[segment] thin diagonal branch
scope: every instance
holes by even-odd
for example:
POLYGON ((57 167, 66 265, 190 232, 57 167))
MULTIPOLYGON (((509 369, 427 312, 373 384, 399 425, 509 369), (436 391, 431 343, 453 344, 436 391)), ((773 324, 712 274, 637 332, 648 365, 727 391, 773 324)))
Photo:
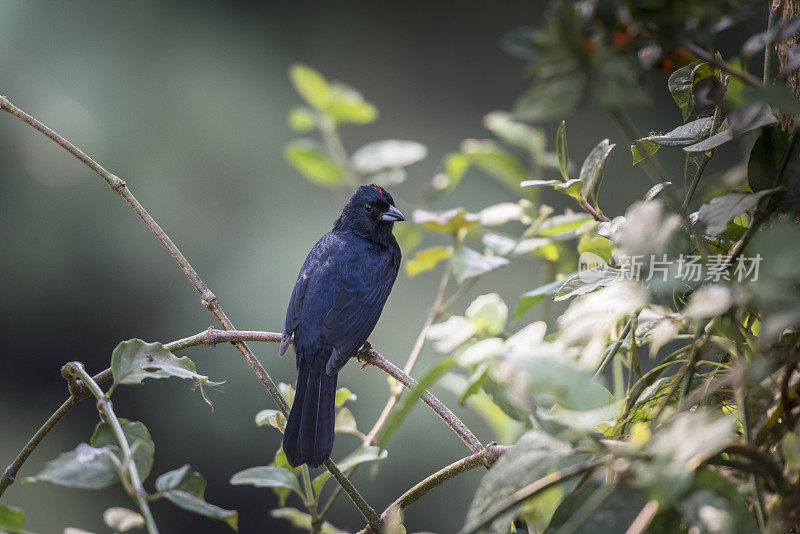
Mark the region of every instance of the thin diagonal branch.
POLYGON ((383 520, 392 507, 404 510, 427 493, 447 481, 469 470, 482 466, 490 466, 500 458, 511 447, 498 445, 493 443, 488 445, 484 450, 461 459, 432 474, 412 487, 386 508, 381 516, 383 520))
MULTIPOLYGON (((221 307, 217 298, 206 285, 176 245, 133 195, 126 182, 104 168, 62 136, 9 102, 7 98, 0 96, 0 108, 22 120, 56 143, 78 159, 103 178, 109 187, 123 198, 164 246, 200 295, 203 305, 211 311, 226 330, 235 330, 234 326, 221 307)), ((235 345, 266 388, 276 404, 284 414, 288 416, 288 406, 277 386, 260 363, 250 348, 244 342, 236 341, 235 345)), ((333 475, 343 487, 372 527, 378 527, 378 516, 352 485, 348 479, 339 472, 339 476, 333 475)))

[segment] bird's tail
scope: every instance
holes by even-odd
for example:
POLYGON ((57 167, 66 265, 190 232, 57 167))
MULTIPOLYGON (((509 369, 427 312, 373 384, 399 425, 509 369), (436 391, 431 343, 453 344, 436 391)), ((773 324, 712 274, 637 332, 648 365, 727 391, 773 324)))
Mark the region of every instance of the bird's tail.
POLYGON ((318 467, 330 456, 334 442, 335 398, 337 375, 329 376, 325 370, 325 359, 315 358, 311 361, 299 357, 298 377, 294 400, 286 425, 283 441, 283 449, 290 465, 296 467, 304 463, 311 467, 318 467))

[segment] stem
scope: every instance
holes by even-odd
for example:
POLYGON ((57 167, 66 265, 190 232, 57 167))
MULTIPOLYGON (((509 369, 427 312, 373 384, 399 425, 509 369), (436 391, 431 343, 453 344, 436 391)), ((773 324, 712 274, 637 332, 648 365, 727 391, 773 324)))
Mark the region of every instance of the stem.
POLYGON ((608 222, 611 220, 603 214, 603 212, 598 209, 593 208, 586 200, 582 199, 578 203, 582 209, 591 215, 596 221, 601 222, 608 222))
MULTIPOLYGON (((81 400, 88 397, 90 394, 89 390, 85 386, 75 391, 47 420, 31 438, 12 462, 3 472, 0 478, 0 497, 5 491, 14 481, 21 467, 32 453, 49 433, 72 408, 81 400)), ((111 377, 111 373, 110 368, 94 376, 93 380, 98 383, 102 383, 108 381, 111 377)))
POLYGON ((336 129, 335 123, 326 117, 321 115, 320 120, 320 131, 327 149, 339 164, 349 185, 355 187, 359 185, 357 177, 350 165, 348 156, 341 139, 336 129))
POLYGON ((131 496, 137 504, 143 516, 147 530, 149 534, 158 534, 158 529, 149 507, 147 499, 147 494, 142 485, 129 444, 125 436, 120 423, 113 410, 112 403, 92 377, 86 372, 82 363, 78 362, 72 362, 65 365, 63 372, 80 379, 90 392, 97 400, 97 407, 102 419, 110 426, 121 449, 123 456, 123 466, 126 466, 132 489, 131 496))
MULTIPOLYGON (((681 213, 685 215, 699 184, 701 178, 707 165, 713 156, 714 152, 713 149, 703 153, 703 155, 695 175, 681 207, 681 213)), ((715 135, 722 121, 722 107, 724 94, 726 87, 724 80, 719 80, 723 93, 718 96, 718 102, 715 109, 712 121, 712 125, 707 138, 715 135)), ((720 74, 720 79, 724 76, 720 74)))
POLYGON ((699 348, 706 341, 705 337, 701 340, 704 328, 698 325, 691 348, 689 360, 682 366, 676 374, 669 390, 651 423, 651 428, 656 428, 658 422, 683 379, 688 375, 689 369, 693 369, 698 356, 699 348))
POLYGON ((603 373, 618 352, 625 339, 631 330, 633 319, 631 318, 626 325, 617 340, 614 344, 605 358, 601 363, 594 375, 596 377, 603 373))
POLYGON ((302 484, 305 496, 304 501, 310 515, 311 521, 311 534, 319 533, 320 523, 317 509, 318 503, 318 499, 315 495, 309 473, 308 465, 302 465, 300 468, 302 484))
POLYGON ((458 534, 474 534, 482 529, 490 523, 497 517, 533 496, 551 487, 581 475, 594 469, 600 464, 600 459, 591 459, 552 473, 522 488, 500 502, 473 522, 463 528, 458 534))
MULTIPOLYGON (((738 387, 736 396, 745 440, 748 444, 752 443, 752 435, 749 415, 747 411, 747 395, 743 387, 738 387)), ((755 496, 756 496, 755 507, 756 516, 760 533, 762 534, 766 533, 765 505, 762 491, 760 478, 756 475, 752 474, 755 496)))
POLYGON ((387 513, 393 508, 404 510, 427 493, 447 481, 465 472, 480 466, 490 466, 511 447, 490 444, 483 450, 453 463, 438 471, 421 481, 404 493, 386 508, 381 517, 385 519, 387 513))
MULTIPOLYGON (((408 359, 403 370, 406 374, 410 374, 419 356, 424 345, 428 329, 443 311, 442 304, 452 271, 452 259, 447 263, 441 278, 437 292, 432 305, 429 310, 425 321, 422 328, 419 333, 408 359)), ((369 445, 374 443, 378 434, 387 421, 392 410, 399 400, 403 392, 402 388, 394 388, 392 392, 376 422, 363 440, 364 444, 369 445)))
MULTIPOLYGON (((105 169, 75 146, 51 129, 12 104, 4 97, 0 95, 0 109, 9 113, 22 120, 66 150, 104 179, 108 186, 125 200, 167 250, 200 295, 202 304, 213 313, 225 330, 235 330, 234 326, 221 307, 216 296, 205 284, 176 245, 132 194, 125 181, 105 169)), ((266 388, 280 410, 288 417, 288 406, 276 384, 260 363, 250 348, 243 341, 238 341, 234 344, 266 388)), ((366 503, 348 480, 336 469, 340 476, 335 478, 341 485, 345 480, 351 491, 345 490, 364 515, 364 506, 373 513, 364 516, 368 521, 377 515, 366 503)), ((333 462, 327 461, 326 466, 330 464, 335 469, 333 462)))
POLYGON ((706 62, 716 67, 720 70, 739 78, 747 84, 754 87, 762 87, 761 80, 750 74, 734 67, 717 58, 706 50, 692 42, 688 42, 683 45, 696 56, 706 62))
POLYGON ((659 508, 659 503, 655 500, 649 500, 644 506, 626 531, 626 534, 644 534, 657 513, 659 508))

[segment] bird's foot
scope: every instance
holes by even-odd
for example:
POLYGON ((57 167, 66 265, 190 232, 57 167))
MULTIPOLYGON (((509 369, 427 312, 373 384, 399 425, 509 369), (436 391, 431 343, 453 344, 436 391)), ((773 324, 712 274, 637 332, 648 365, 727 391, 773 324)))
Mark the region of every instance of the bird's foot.
POLYGON ((372 349, 371 345, 369 341, 365 341, 361 348, 357 352, 355 356, 362 364, 359 370, 363 370, 368 364, 368 361, 371 357, 371 353, 372 349))

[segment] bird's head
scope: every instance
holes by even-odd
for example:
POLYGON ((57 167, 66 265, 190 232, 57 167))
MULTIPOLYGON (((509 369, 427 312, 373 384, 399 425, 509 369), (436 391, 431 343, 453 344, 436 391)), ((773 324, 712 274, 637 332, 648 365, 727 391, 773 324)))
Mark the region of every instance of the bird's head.
POLYGON ((391 232, 394 222, 405 220, 403 214, 394 206, 394 202, 389 192, 379 186, 373 184, 358 187, 347 202, 337 223, 337 227, 343 226, 357 233, 368 237, 377 233, 391 232))

